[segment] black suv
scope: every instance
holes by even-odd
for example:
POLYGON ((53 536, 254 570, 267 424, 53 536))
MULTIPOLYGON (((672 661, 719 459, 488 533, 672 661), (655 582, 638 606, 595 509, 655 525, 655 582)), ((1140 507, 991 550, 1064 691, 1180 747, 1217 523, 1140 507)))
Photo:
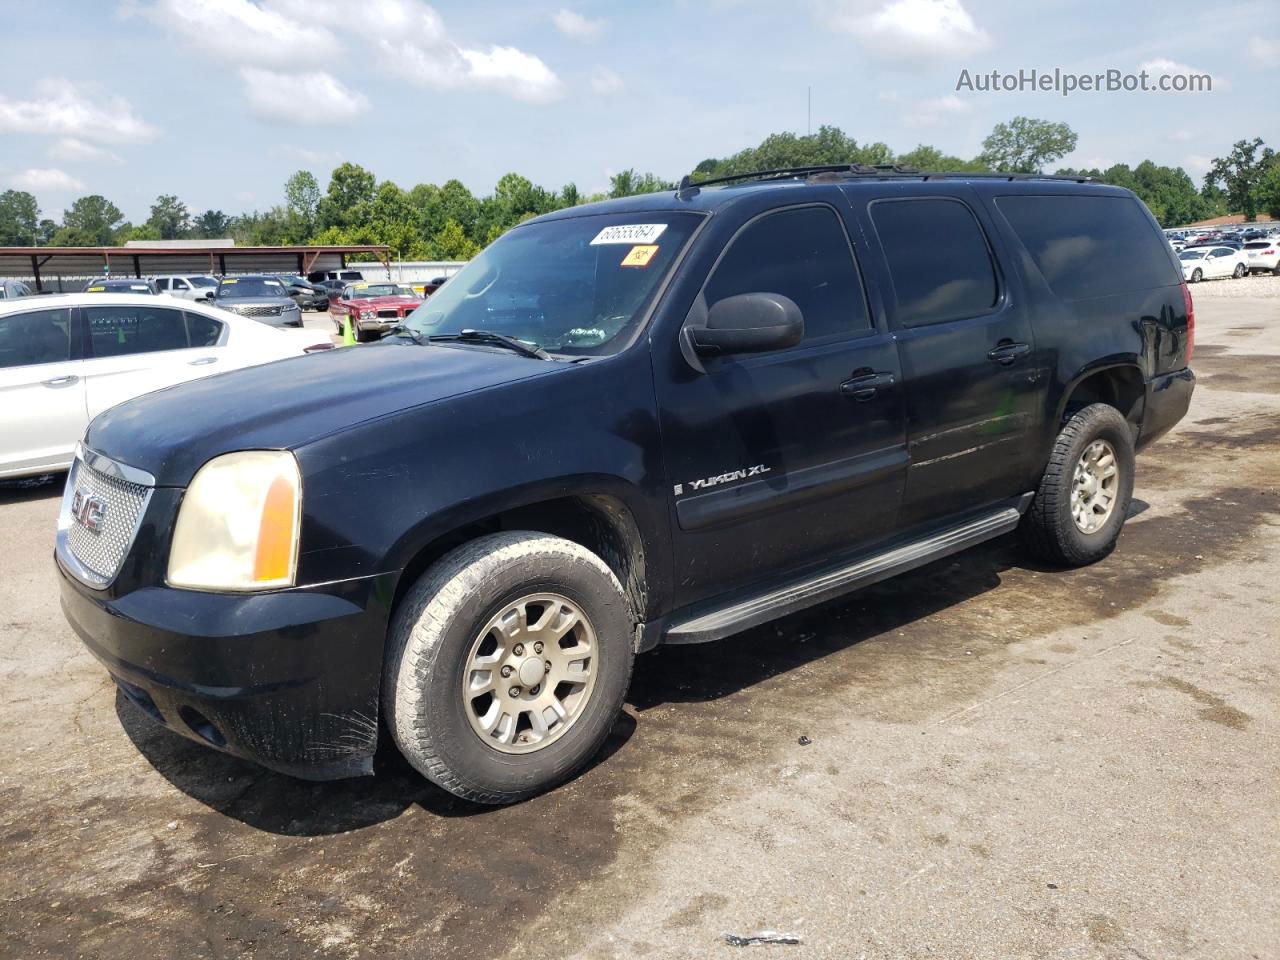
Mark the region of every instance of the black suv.
POLYGON ((382 341, 207 378, 123 403, 92 422, 69 480, 56 543, 65 615, 129 700, 178 733, 296 776, 321 779, 369 773, 380 736, 387 736, 423 775, 460 796, 494 804, 522 799, 571 777, 600 747, 624 702, 634 655, 660 644, 713 641, 1017 529, 1038 556, 1063 565, 1090 564, 1113 550, 1130 506, 1136 453, 1182 418, 1191 399, 1192 304, 1176 261, 1151 215, 1127 189, 1046 177, 947 175, 862 167, 784 171, 567 209, 520 225, 496 241, 382 341))

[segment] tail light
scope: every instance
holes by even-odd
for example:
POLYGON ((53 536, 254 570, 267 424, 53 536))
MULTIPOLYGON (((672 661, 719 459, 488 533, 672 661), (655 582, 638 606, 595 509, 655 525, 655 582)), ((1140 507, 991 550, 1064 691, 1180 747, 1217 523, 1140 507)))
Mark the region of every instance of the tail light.
POLYGON ((1187 283, 1184 281, 1181 285, 1187 320, 1185 363, 1189 365, 1194 351, 1195 331, 1195 321, 1193 300, 1187 283))

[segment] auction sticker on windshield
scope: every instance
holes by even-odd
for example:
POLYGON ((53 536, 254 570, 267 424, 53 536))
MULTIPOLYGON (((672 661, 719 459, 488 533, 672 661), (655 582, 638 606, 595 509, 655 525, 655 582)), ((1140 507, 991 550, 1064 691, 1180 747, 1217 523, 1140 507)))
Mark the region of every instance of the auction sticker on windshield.
POLYGON ((601 230, 590 243, 594 245, 607 244, 653 244, 666 228, 667 224, 630 224, 628 225, 614 225, 601 230))
POLYGON ((636 245, 631 248, 621 262, 622 267, 646 267, 660 248, 656 245, 636 245))

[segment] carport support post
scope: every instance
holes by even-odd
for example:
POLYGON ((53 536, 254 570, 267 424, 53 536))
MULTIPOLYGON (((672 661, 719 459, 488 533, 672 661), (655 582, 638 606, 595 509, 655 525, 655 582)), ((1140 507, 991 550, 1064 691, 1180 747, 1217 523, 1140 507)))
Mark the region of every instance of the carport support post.
POLYGON ((141 280, 140 260, 139 256, 135 254, 132 258, 135 272, 135 277, 141 280))
POLYGON ((226 275, 226 270, 225 255, 220 253, 218 255, 219 268, 221 277, 226 275))
POLYGON ((35 285, 38 292, 43 292, 43 288, 39 268, 40 265, 36 255, 32 255, 31 258, 32 268, 35 285))

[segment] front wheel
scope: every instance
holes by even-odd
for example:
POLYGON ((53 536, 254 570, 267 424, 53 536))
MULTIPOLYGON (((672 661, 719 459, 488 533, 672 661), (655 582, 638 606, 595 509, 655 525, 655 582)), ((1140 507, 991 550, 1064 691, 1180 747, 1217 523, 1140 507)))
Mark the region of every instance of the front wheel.
POLYGON ((520 801, 556 786, 574 775, 601 748, 622 706, 632 670, 634 619, 618 579, 594 553, 571 541, 535 532, 509 532, 482 537, 453 551, 427 570, 405 595, 390 628, 382 696, 389 729, 402 754, 423 776, 468 801, 496 804, 520 801))
POLYGON ((1201 281, 1203 277, 1202 269, 1196 268, 1192 273, 1190 277, 1190 282, 1197 283, 1201 281))
POLYGON ((1130 505, 1134 483, 1135 457, 1132 429, 1117 409, 1105 404, 1091 404, 1070 417, 1060 431, 1031 506, 1021 521, 1020 530, 1024 544, 1041 559, 1070 566, 1083 566, 1104 558, 1114 550, 1130 505))

